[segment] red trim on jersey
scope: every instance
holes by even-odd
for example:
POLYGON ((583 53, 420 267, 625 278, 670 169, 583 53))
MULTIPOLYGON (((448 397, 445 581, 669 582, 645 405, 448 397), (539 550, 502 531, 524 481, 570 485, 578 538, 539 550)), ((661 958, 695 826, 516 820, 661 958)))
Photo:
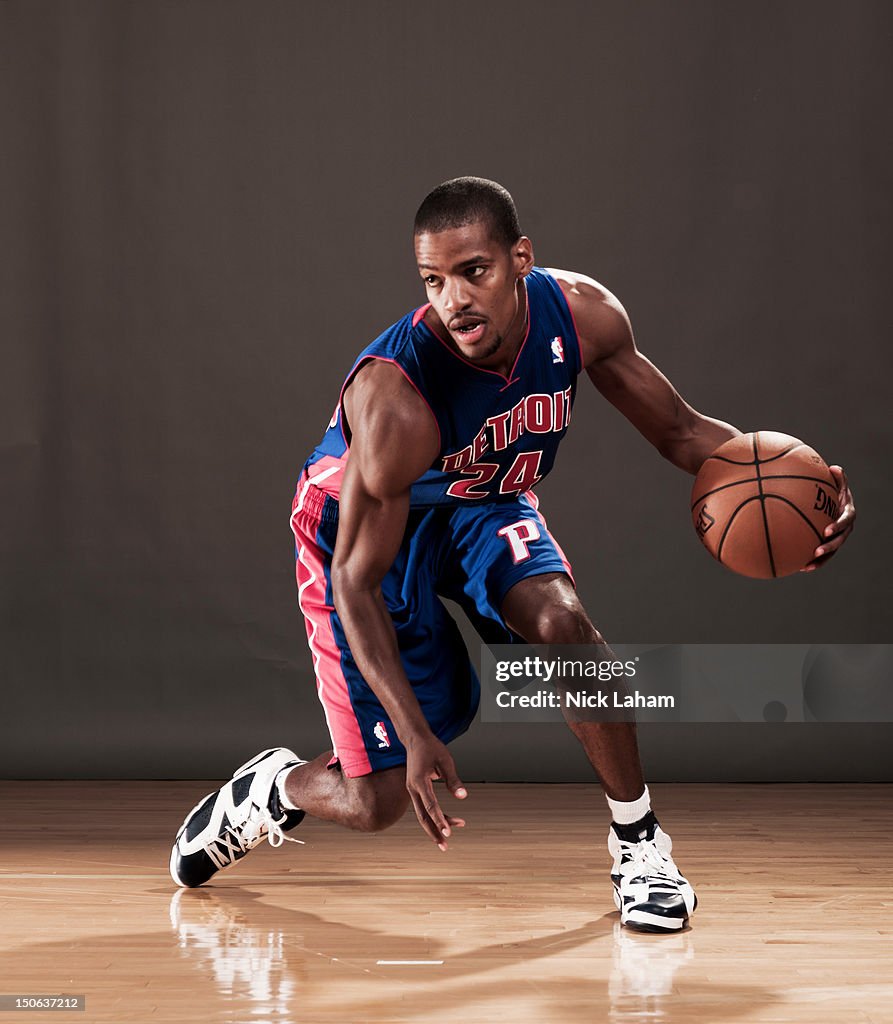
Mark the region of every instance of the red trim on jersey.
POLYGON ((339 427, 347 452, 349 452, 349 445, 344 426, 344 419, 343 398, 344 392, 348 384, 353 378, 354 374, 361 364, 357 364, 351 371, 345 379, 339 392, 338 405, 338 417, 339 427))
POLYGON ((339 398, 340 422, 342 435, 349 450, 349 445, 344 429, 343 396, 347 387, 352 381, 359 370, 372 360, 376 360, 392 364, 399 370, 417 393, 431 414, 438 433, 438 458, 443 446, 441 431, 437 418, 430 404, 419 388, 406 371, 395 359, 373 354, 368 354, 360 361, 353 368, 342 386, 339 398))
MULTIPOLYGON (((506 382, 506 387, 515 382, 512 378, 530 333, 532 319, 530 312, 529 294, 525 283, 525 295, 527 314, 527 325, 525 334, 509 373, 507 376, 494 370, 476 365, 467 359, 458 352, 443 338, 439 334, 424 318, 424 314, 419 320, 432 335, 437 340, 450 352, 457 358, 471 368, 478 371, 494 375, 506 382)), ((430 307, 422 307, 427 311, 430 307)))
POLYGON ((413 316, 412 322, 412 326, 414 329, 424 317, 431 306, 431 303, 427 303, 416 310, 413 316))

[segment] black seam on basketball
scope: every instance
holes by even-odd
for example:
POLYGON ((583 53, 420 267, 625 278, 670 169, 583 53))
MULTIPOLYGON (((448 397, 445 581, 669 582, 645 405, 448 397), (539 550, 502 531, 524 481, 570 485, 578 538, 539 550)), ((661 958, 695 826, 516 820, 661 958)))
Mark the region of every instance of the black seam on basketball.
POLYGON ((770 457, 764 459, 760 459, 755 456, 755 461, 743 461, 731 459, 727 457, 714 454, 710 455, 705 461, 713 460, 722 461, 731 464, 744 466, 749 465, 764 464, 775 460, 787 454, 802 443, 799 442, 770 457))
POLYGON ((755 482, 755 478, 748 478, 739 480, 720 486, 701 495, 691 506, 691 512, 702 501, 716 493, 728 488, 745 484, 751 484, 755 482))
POLYGON ((762 480, 798 479, 806 480, 821 484, 834 490, 835 485, 821 478, 811 476, 795 474, 774 474, 770 475, 763 475, 762 480))
POLYGON ((755 495, 748 498, 741 502, 734 510, 729 517, 719 541, 716 557, 719 561, 722 561, 722 549, 727 535, 735 518, 742 508, 751 502, 761 500, 755 495))
POLYGON ((766 500, 773 499, 783 502, 791 507, 806 522, 816 535, 817 538, 820 542, 822 539, 822 534, 796 504, 789 499, 781 495, 776 495, 770 494, 766 496, 766 500))
MULTIPOLYGON (((796 479, 805 480, 833 488, 833 484, 822 478, 798 474, 775 474, 767 475, 763 474, 762 480, 773 480, 796 479)), ((725 489, 743 484, 756 482, 756 477, 735 481, 710 490, 700 495, 696 501, 691 504, 690 512, 702 501, 716 493, 725 489)), ((735 465, 757 465, 754 463, 735 463, 735 465)), ((759 464, 764 466, 767 459, 759 464)), ((723 460, 731 462, 733 460, 723 460)))
POLYGON ((753 434, 753 444, 757 482, 759 490, 760 501, 760 505, 764 526, 767 549, 773 578, 777 577, 772 548, 764 495, 760 470, 759 456, 757 446, 757 434, 753 434))

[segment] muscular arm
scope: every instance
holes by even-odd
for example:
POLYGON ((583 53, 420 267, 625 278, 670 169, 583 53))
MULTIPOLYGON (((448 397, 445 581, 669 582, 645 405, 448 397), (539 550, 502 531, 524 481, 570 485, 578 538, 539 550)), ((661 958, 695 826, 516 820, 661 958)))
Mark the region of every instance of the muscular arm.
POLYGON ((741 433, 737 428, 696 411, 679 394, 670 382, 636 347, 630 323, 625 311, 613 295, 590 278, 564 271, 551 271, 562 288, 574 314, 586 370, 596 387, 657 449, 664 457, 683 470, 695 474, 707 456, 726 440, 741 433))
MULTIPOLYGON (((695 475, 704 461, 720 444, 742 432, 730 424, 704 415, 688 405, 665 376, 636 348, 629 320, 621 304, 610 292, 588 277, 564 271, 550 271, 559 283, 573 312, 580 340, 584 366, 596 387, 670 462, 695 475)), ((805 571, 811 571, 823 564, 837 551, 852 531, 856 513, 852 494, 842 467, 832 465, 831 470, 838 484, 840 517, 826 528, 824 538, 805 571)))
POLYGON ((338 532, 331 573, 334 600, 352 652, 367 682, 382 702, 403 742, 429 730, 400 662, 394 629, 382 595, 380 584, 393 563, 404 536, 410 504, 410 485, 429 468, 438 450, 437 427, 422 401, 396 367, 376 360, 360 370, 345 394, 345 408, 351 432, 351 449, 341 488, 338 532))
POLYGON ((421 826, 443 850, 451 826, 462 822, 444 815, 434 795, 432 780, 443 777, 455 795, 465 795, 446 747, 433 735, 402 667, 395 631, 380 587, 399 550, 407 524, 412 483, 430 467, 439 450, 438 428, 426 404, 394 365, 374 360, 361 369, 345 393, 344 406, 351 434, 350 453, 341 488, 338 532, 331 573, 333 596, 352 653, 365 679, 383 705, 407 751, 407 785, 421 826))

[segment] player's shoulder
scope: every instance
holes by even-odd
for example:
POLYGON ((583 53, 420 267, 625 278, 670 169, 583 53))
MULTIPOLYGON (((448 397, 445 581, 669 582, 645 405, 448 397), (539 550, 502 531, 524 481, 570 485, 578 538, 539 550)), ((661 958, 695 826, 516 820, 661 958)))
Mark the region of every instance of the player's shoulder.
POLYGON ((580 307, 591 308, 601 307, 623 311, 623 307, 615 295, 605 286, 593 278, 578 272, 549 267, 544 269, 558 284, 569 303, 580 307))
POLYGON ((595 359, 602 358, 631 336, 628 316, 621 302, 611 290, 590 276, 577 272, 554 268, 545 268, 561 289, 574 317, 584 355, 584 366, 595 359))
POLYGON ((395 411, 401 409, 405 403, 399 400, 407 398, 413 400, 418 397, 417 391, 399 365, 390 359, 369 354, 358 366, 345 393, 349 390, 356 396, 360 396, 365 400, 376 399, 378 404, 386 407, 393 402, 395 411))
POLYGON ((421 351, 426 350, 427 334, 423 324, 428 305, 410 311, 386 328, 357 355, 350 379, 361 377, 379 382, 392 382, 394 388, 417 390, 411 380, 416 377, 421 351))
POLYGON ((428 418, 430 408, 421 391, 413 369, 416 359, 411 343, 417 324, 412 322, 414 314, 410 313, 384 332, 360 354, 344 388, 344 399, 356 412, 363 411, 374 418, 375 422, 389 424, 392 429, 398 430, 418 422, 419 417, 428 418))
POLYGON ((409 473, 407 479, 414 479, 430 466, 440 447, 440 430, 430 408, 414 384, 397 363, 390 359, 370 357, 357 370, 342 398, 345 417, 345 426, 351 441, 352 460, 359 459, 364 467, 364 476, 377 493, 389 493, 392 485, 403 486, 405 473, 409 473))
POLYGON ((419 325, 424 313, 424 307, 409 312, 386 328, 369 344, 363 349, 358 358, 358 363, 368 356, 375 356, 382 358, 399 359, 403 352, 417 334, 419 325))

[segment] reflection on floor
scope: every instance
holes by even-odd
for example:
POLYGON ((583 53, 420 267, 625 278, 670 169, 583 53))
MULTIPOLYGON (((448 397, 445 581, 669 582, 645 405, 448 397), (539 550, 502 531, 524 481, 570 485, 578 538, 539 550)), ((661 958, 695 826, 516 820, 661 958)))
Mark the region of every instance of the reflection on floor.
MULTIPOLYGON (((889 786, 655 786, 656 806, 675 843, 676 860, 698 888, 701 904, 690 929, 673 935, 637 934, 621 928, 610 895, 604 812, 594 786, 476 786, 468 802, 468 827, 444 856, 427 843, 411 817, 381 836, 354 835, 316 821, 300 826, 306 847, 264 848, 202 890, 176 890, 166 873, 167 846, 183 812, 204 789, 202 783, 1 783, 0 798, 19 825, 5 846, 0 898, 5 926, 0 943, 3 993, 84 993, 88 1004, 80 1023, 134 1021, 305 1024, 309 1022, 586 1022, 889 1021, 891 1000, 888 863, 864 851, 889 849, 893 826, 889 786)), ((3 1021, 45 1019, 11 1012, 3 1021)))
MULTIPOLYGON (((286 1021, 310 979, 316 957, 326 965, 343 963, 346 969, 372 975, 373 967, 331 955, 333 951, 348 949, 360 940, 355 928, 345 936, 346 926, 330 926, 324 921, 299 912, 284 912, 259 901, 258 894, 241 888, 218 892, 209 890, 177 891, 170 900, 170 918, 181 951, 198 973, 212 976, 219 993, 226 1001, 241 1001, 253 1007, 252 1020, 286 1021), (313 949, 305 944, 312 938, 313 949)), ((694 945, 689 931, 667 936, 643 935, 624 929, 616 919, 610 929, 612 954, 608 982, 608 1021, 663 1020, 676 972, 694 957, 694 945)), ((517 943, 513 949, 523 959, 522 949, 554 957, 594 936, 604 939, 603 928, 589 928, 572 935, 564 932, 533 944, 517 943)), ((474 950, 450 960, 448 975, 478 973, 487 960, 485 951, 474 950)), ((385 942, 375 965, 401 966, 385 942)), ((446 960, 404 960, 402 966, 416 968, 444 965, 446 960)))

